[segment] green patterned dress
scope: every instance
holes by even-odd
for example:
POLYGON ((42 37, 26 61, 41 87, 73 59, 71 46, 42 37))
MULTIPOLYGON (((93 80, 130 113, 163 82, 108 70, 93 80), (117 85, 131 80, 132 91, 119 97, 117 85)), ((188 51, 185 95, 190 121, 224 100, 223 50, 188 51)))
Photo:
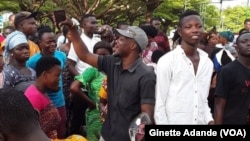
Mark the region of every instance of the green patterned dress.
POLYGON ((99 98, 100 100, 99 93, 102 86, 103 80, 105 79, 105 75, 97 70, 96 68, 92 67, 87 69, 80 75, 76 76, 75 75, 75 80, 76 80, 80 81, 83 85, 83 88, 86 88, 87 85, 88 92, 88 96, 92 101, 96 102, 96 109, 91 109, 93 110, 87 109, 86 112, 86 129, 87 139, 90 141, 99 141, 102 123, 101 120, 101 116, 99 108, 99 98))

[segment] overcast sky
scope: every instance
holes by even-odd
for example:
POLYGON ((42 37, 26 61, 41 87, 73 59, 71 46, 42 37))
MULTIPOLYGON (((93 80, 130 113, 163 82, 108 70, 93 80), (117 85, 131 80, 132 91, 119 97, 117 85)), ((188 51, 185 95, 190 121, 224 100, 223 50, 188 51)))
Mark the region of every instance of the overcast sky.
MULTIPOLYGON (((222 7, 223 9, 229 7, 233 7, 237 5, 246 6, 249 1, 250 4, 250 0, 223 0, 222 5, 222 7)), ((220 0, 211 0, 211 3, 215 5, 219 8, 220 8, 220 2, 219 4, 220 0)))

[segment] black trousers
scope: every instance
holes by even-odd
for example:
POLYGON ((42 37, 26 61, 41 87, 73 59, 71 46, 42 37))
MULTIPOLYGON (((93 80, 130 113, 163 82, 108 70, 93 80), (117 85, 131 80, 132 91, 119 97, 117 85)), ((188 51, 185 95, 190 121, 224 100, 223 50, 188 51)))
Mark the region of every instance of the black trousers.
POLYGON ((70 105, 71 112, 70 129, 70 135, 75 134, 81 134, 79 135, 85 134, 83 130, 82 132, 82 127, 87 124, 86 123, 85 112, 88 106, 87 105, 82 99, 77 96, 73 94, 72 96, 71 107, 70 105))

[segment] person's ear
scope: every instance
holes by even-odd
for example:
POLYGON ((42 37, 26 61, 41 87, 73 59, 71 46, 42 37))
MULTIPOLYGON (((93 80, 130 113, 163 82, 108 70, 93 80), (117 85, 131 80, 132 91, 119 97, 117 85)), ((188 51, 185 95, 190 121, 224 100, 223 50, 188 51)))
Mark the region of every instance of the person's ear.
POLYGON ((16 30, 17 29, 23 29, 24 23, 24 21, 21 21, 17 26, 16 30))
POLYGON ((41 44, 42 42, 39 38, 38 42, 38 46, 41 47, 41 44))
POLYGON ((85 21, 82 22, 82 27, 85 27, 86 25, 85 21))
POLYGON ((134 49, 138 48, 137 47, 137 43, 136 42, 132 42, 131 44, 131 48, 134 49))
POLYGON ((178 33, 181 38, 182 36, 180 27, 177 27, 177 33, 178 33))
POLYGON ((13 51, 13 49, 9 52, 10 56, 14 56, 13 51))
POLYGON ((47 79, 47 72, 45 71, 43 71, 41 75, 41 76, 43 79, 47 79))

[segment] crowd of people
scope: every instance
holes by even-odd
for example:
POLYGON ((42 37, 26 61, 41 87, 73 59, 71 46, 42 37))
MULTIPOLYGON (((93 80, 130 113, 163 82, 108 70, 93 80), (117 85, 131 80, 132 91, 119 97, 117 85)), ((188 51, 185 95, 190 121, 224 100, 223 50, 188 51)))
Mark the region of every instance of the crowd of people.
POLYGON ((0 140, 46 140, 113 141, 130 141, 129 130, 131 124, 137 116, 143 113, 148 116, 151 124, 162 125, 175 124, 184 125, 188 124, 201 125, 228 124, 249 124, 250 90, 250 19, 244 21, 245 27, 241 29, 237 35, 230 31, 218 32, 215 27, 208 31, 203 31, 203 24, 199 13, 193 10, 187 10, 180 15, 174 37, 171 41, 166 34, 161 31, 161 19, 153 18, 148 22, 142 22, 137 26, 122 22, 117 23, 116 28, 106 24, 99 26, 95 15, 85 13, 81 18, 79 27, 69 18, 59 24, 59 34, 57 34, 47 25, 38 26, 36 20, 37 13, 32 13, 24 11, 9 16, 9 25, 3 29, 0 54, 0 140))

